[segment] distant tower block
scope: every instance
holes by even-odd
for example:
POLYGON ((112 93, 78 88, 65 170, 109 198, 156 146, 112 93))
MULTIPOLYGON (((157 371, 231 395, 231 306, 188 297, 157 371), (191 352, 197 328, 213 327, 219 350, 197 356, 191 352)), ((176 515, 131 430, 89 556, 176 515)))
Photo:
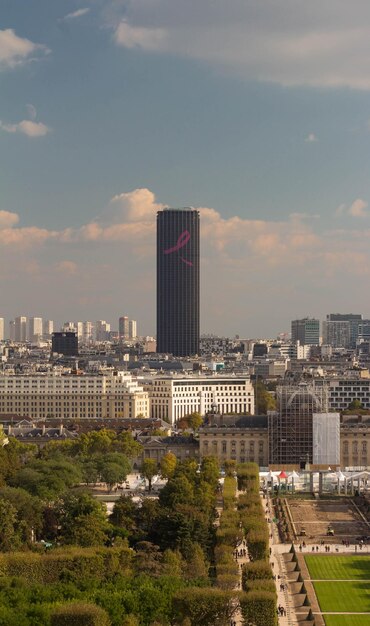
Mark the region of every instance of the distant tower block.
POLYGON ((157 353, 170 353, 176 356, 191 356, 199 353, 199 300, 200 282, 199 278, 200 270, 199 256, 200 252, 199 236, 200 232, 200 220, 198 211, 190 208, 182 209, 166 209, 157 213, 157 353))

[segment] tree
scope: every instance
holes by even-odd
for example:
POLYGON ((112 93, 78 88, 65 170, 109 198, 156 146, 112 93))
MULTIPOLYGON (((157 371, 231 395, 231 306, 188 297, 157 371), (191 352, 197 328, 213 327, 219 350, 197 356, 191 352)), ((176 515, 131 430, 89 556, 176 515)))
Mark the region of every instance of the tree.
POLYGON ((224 468, 226 476, 230 477, 233 476, 234 476, 236 469, 236 461, 231 459, 228 459, 224 461, 224 468))
POLYGON ((43 523, 43 506, 40 499, 29 494, 26 490, 19 488, 3 487, 0 491, 0 498, 7 502, 15 508, 16 514, 16 527, 22 543, 31 543, 35 536, 37 537, 41 531, 43 523))
POLYGON ((200 476, 201 480, 207 482, 215 488, 217 486, 220 473, 219 463, 217 458, 213 456, 203 457, 201 464, 200 472, 200 476))
POLYGON ((104 505, 92 497, 88 492, 81 491, 67 493, 57 506, 57 512, 59 519, 61 539, 66 544, 79 545, 85 547, 97 545, 102 545, 106 539, 109 526, 106 516, 106 509, 104 505))
POLYGON ((255 412, 260 415, 266 415, 269 410, 273 411, 276 407, 276 402, 273 396, 269 392, 266 387, 261 380, 257 380, 254 384, 255 395, 255 399, 256 407, 255 412))
POLYGON ((173 602, 176 618, 182 623, 185 618, 189 618, 191 624, 195 624, 205 626, 219 626, 229 623, 230 619, 236 611, 235 592, 229 592, 214 588, 188 588, 179 591, 174 595, 173 602))
POLYGON ((354 399, 349 403, 348 408, 350 410, 361 410, 364 408, 362 402, 358 399, 354 399))
POLYGON ((154 459, 146 458, 143 462, 141 470, 141 476, 147 480, 148 480, 148 488, 150 492, 152 488, 152 480, 155 475, 157 475, 158 471, 157 464, 155 460, 154 459))
POLYGON ((160 469, 161 477, 165 479, 168 479, 172 477, 174 473, 176 468, 177 460, 176 456, 173 453, 169 452, 162 457, 160 465, 160 469))
POLYGON ((3 499, 0 499, 0 551, 6 551, 13 550, 19 547, 20 542, 16 532, 17 514, 15 507, 3 499))
POLYGON ((189 417, 189 423, 190 427, 194 430, 198 430, 203 423, 203 419, 201 414, 198 412, 192 412, 189 417))
POLYGON ((132 534, 136 529, 135 514, 136 516, 137 507, 130 497, 123 496, 116 502, 115 502, 113 510, 109 520, 113 525, 123 529, 127 530, 128 534, 132 534))

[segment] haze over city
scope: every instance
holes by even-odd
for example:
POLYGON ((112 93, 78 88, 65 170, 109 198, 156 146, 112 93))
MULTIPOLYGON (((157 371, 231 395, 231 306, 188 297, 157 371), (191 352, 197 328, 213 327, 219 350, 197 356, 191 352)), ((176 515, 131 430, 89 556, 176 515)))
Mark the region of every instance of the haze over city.
POLYGON ((322 319, 331 311, 359 311, 370 317, 366 288, 370 264, 368 243, 370 186, 368 172, 370 106, 368 61, 370 10, 368 3, 327 0, 322 4, 271 2, 157 0, 154 6, 149 0, 64 2, 8 0, 0 7, 0 283, 3 317, 42 315, 60 322, 70 319, 115 319, 129 310, 144 334, 155 333, 155 214, 165 206, 193 206, 201 212, 201 331, 228 335, 265 336, 289 329, 290 320, 307 314, 322 319))

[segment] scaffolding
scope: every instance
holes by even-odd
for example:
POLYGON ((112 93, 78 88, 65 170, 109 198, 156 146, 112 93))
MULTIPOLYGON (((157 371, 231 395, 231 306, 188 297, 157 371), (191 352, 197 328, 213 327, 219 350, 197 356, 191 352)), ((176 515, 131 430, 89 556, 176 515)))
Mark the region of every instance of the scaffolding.
POLYGON ((279 465, 283 466, 296 465, 303 469, 313 462, 313 413, 324 413, 328 411, 328 387, 324 385, 317 386, 313 383, 300 383, 295 385, 287 384, 278 387, 276 391, 277 411, 269 413, 268 421, 269 437, 269 461, 271 465, 279 465))

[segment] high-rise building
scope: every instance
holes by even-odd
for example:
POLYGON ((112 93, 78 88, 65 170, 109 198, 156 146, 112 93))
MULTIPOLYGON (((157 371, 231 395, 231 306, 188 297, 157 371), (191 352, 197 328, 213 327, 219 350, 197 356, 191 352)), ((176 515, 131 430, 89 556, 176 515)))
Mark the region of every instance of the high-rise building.
POLYGON ((82 337, 83 343, 89 343, 93 341, 93 323, 89 321, 85 321, 84 323, 83 321, 83 332, 82 337))
POLYGON ((130 330, 129 329, 129 320, 128 316, 121 316, 119 319, 119 338, 122 339, 128 339, 129 337, 130 330))
POLYGON ((326 321, 323 324, 323 335, 326 343, 331 345, 334 347, 355 348, 359 330, 359 326, 362 320, 362 314, 346 314, 332 313, 327 315, 326 321))
POLYGON ((28 335, 27 337, 30 342, 36 343, 42 339, 43 333, 43 321, 41 317, 32 317, 28 319, 28 335))
POLYGON ((5 337, 4 336, 4 318, 0 318, 0 341, 3 341, 5 337))
POLYGON ((199 261, 199 211, 189 208, 182 209, 165 209, 157 213, 157 352, 164 353, 170 353, 176 356, 191 356, 199 353, 199 293, 200 283, 199 276, 200 272, 199 261))
POLYGON ((9 322, 9 337, 10 341, 15 341, 15 322, 16 321, 12 320, 10 321, 9 322))
POLYGON ((129 338, 132 339, 136 339, 137 335, 137 322, 134 320, 129 320, 129 338))
POLYGON ((43 338, 46 340, 50 340, 54 329, 54 322, 51 320, 44 320, 43 323, 43 338))
POLYGON ((19 343, 24 342, 27 340, 27 317, 23 316, 19 316, 15 318, 15 335, 14 340, 19 343))
POLYGON ((301 345, 319 345, 320 341, 320 323, 318 319, 311 319, 307 317, 302 319, 294 320, 291 323, 291 337, 293 342, 299 341, 301 345))
POLYGON ((104 320, 97 320, 95 326, 95 338, 97 342, 108 341, 109 339, 110 328, 110 324, 108 323, 104 320))
POLYGON ((72 331, 53 332, 52 336, 52 353, 61 354, 67 356, 78 356, 78 338, 76 332, 72 331))

